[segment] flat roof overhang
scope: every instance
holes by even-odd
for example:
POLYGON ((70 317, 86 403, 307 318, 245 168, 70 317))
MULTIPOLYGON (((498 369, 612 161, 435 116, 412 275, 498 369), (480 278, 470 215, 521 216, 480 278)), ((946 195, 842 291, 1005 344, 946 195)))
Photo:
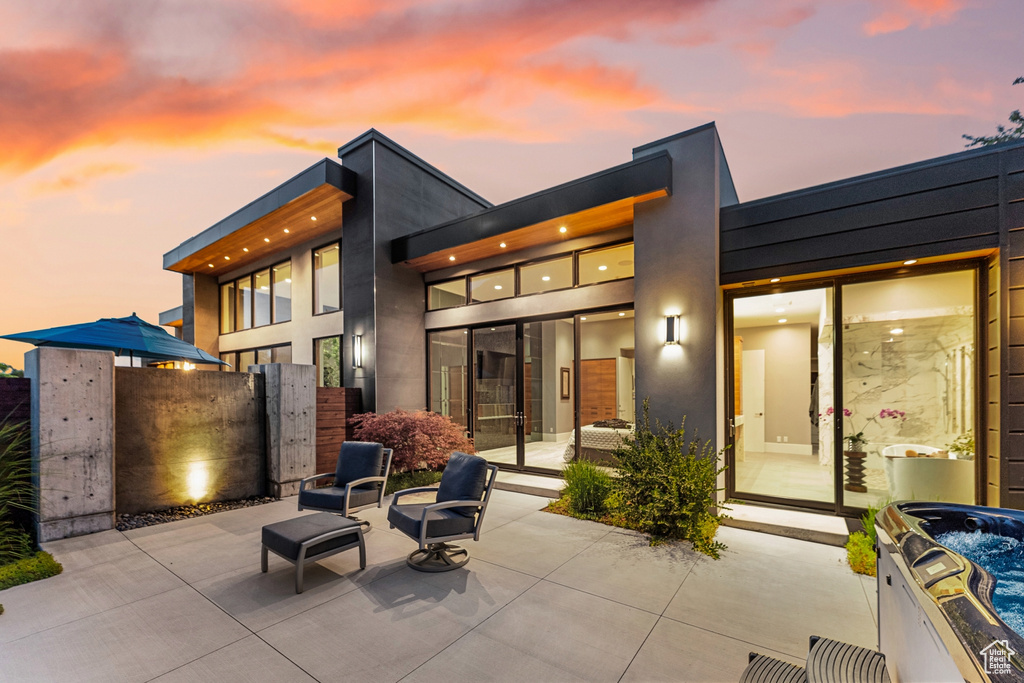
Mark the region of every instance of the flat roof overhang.
POLYGON ((159 313, 159 317, 158 321, 160 326, 175 327, 183 327, 183 306, 180 305, 176 307, 159 313))
POLYGON ((163 255, 163 269, 183 273, 201 272, 212 275, 218 275, 238 268, 340 228, 342 224, 342 204, 356 195, 356 173, 326 158, 163 255))
POLYGON ((391 241, 391 263, 404 263, 422 273, 539 245, 563 241, 632 224, 635 204, 671 194, 671 157, 663 151, 524 197, 391 241))

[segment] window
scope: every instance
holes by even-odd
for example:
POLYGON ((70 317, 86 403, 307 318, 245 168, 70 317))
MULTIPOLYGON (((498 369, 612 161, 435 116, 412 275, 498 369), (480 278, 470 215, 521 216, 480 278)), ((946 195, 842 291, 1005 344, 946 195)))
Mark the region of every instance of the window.
POLYGON ((504 299, 514 296, 514 285, 515 281, 514 269, 510 268, 505 270, 487 273, 471 277, 470 282, 471 299, 472 303, 504 299))
POLYGON ((235 330, 235 283, 231 282, 221 285, 220 312, 220 330, 221 334, 229 333, 235 330))
POLYGON ((618 246, 582 252, 579 255, 579 285, 586 285, 609 281, 634 277, 634 252, 633 243, 629 243, 618 246))
POLYGON ((341 387, 343 383, 341 367, 342 358, 341 347, 341 336, 335 336, 314 340, 314 362, 317 369, 317 385, 323 387, 341 387))
POLYGON ((235 291, 236 295, 235 300, 235 330, 240 330, 252 328, 252 314, 251 279, 248 275, 247 277, 240 279, 236 282, 235 291))
POLYGON ((291 320, 291 268, 290 261, 278 265, 272 268, 273 318, 274 323, 286 322, 291 320))
POLYGON ((462 305, 466 303, 466 285, 465 278, 458 279, 428 285, 428 310, 437 310, 462 305))
POLYGON ((220 353, 220 359, 233 367, 220 366, 222 371, 231 371, 248 372, 248 366, 255 364, 286 363, 292 362, 291 344, 286 344, 277 346, 220 353))
POLYGON ((254 277, 255 281, 254 290, 254 326, 258 327, 270 324, 271 318, 271 309, 270 270, 268 269, 256 273, 254 277))
POLYGON ((520 289, 519 294, 524 295, 572 287, 573 282, 572 273, 572 259, 570 255, 562 258, 553 259, 538 263, 520 266, 520 289))
POLYGON ((330 245, 314 250, 314 315, 341 310, 342 302, 341 280, 340 243, 335 243, 330 245))
POLYGON ((272 267, 221 285, 220 300, 220 330, 222 334, 291 320, 291 272, 290 261, 285 261, 272 267))

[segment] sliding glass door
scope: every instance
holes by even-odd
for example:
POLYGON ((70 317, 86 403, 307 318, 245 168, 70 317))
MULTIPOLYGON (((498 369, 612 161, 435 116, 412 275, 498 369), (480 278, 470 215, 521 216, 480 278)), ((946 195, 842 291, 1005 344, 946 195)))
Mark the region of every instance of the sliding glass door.
POLYGON ((732 297, 729 304, 732 339, 732 367, 727 484, 729 496, 845 512, 900 499, 975 503, 975 432, 977 396, 976 268, 964 269, 915 275, 905 271, 885 279, 860 276, 828 281, 819 286, 732 297))

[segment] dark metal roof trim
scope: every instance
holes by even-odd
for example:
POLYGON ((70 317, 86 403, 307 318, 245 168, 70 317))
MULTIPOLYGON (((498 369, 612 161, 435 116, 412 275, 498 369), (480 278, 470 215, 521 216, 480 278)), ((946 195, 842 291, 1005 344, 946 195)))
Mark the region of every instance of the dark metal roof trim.
POLYGON ((452 221, 391 241, 391 263, 400 263, 472 242, 501 235, 511 231, 613 202, 662 190, 671 193, 671 158, 667 152, 662 151, 493 207, 469 216, 452 221))
POLYGON ((355 197, 357 178, 356 173, 329 159, 325 158, 198 234, 163 255, 163 267, 166 269, 257 220, 284 206, 295 199, 324 184, 332 185, 350 198, 355 197))
POLYGON ((338 157, 343 159, 344 155, 370 142, 378 142, 427 173, 435 177, 479 204, 483 207, 491 207, 493 204, 450 176, 441 171, 385 135, 372 128, 364 133, 338 148, 338 157))

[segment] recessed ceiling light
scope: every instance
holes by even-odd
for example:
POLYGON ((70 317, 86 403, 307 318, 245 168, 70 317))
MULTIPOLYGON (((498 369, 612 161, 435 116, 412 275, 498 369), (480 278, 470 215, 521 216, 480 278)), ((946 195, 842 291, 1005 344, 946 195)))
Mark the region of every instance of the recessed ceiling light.
POLYGON ((507 246, 505 242, 501 242, 499 246, 501 247, 499 248, 506 248, 507 246))
POLYGON ((494 288, 496 290, 501 290, 502 288, 502 286, 500 285, 495 285, 494 288))
POLYGON ((787 321, 787 319, 786 318, 782 318, 778 320, 778 323, 786 323, 787 321))
POLYGON ((914 259, 910 259, 903 262, 903 265, 907 265, 907 266, 916 264, 918 260, 914 259))
POLYGON ((776 314, 777 313, 781 313, 785 312, 785 308, 783 307, 779 307, 775 309, 776 314))
POLYGON ((449 257, 449 261, 455 261, 456 259, 457 258, 453 255, 452 255, 450 256, 449 257))
POLYGON ((291 283, 291 278, 286 278, 285 281, 287 283, 291 283))
POLYGON ((249 249, 247 248, 243 248, 243 252, 249 253, 249 249))
POLYGON ((210 263, 212 264, 209 264, 209 267, 212 268, 214 267, 214 264, 210 263))
POLYGON ((282 231, 285 233, 289 233, 291 231, 287 228, 286 228, 282 231))
POLYGON ((871 353, 868 351, 863 351, 862 353, 865 355, 869 355, 871 353))
POLYGON ((621 312, 617 315, 620 317, 624 317, 626 314, 623 312, 621 312))
POLYGON ((782 279, 780 278, 773 278, 769 281, 772 283, 776 283, 780 281, 782 279))
POLYGON ((270 241, 270 239, 268 238, 264 238, 264 242, 269 243, 270 241))
POLYGON ((905 331, 901 328, 897 327, 890 330, 890 334, 895 335, 899 335, 903 333, 905 331))
POLYGON ((544 276, 540 279, 542 279, 542 281, 550 281, 550 277, 548 276, 544 276))
POLYGON ((316 216, 311 216, 311 220, 314 221, 318 220, 317 219, 316 216))
POLYGON ((490 328, 490 331, 495 331, 496 328, 490 328))
POLYGON ((600 265, 598 268, 599 271, 603 271, 607 270, 607 266, 605 265, 600 265))
POLYGON ((581 321, 585 321, 587 320, 586 316, 581 316, 581 321))
POLYGON ((567 232, 567 228, 564 226, 563 226, 559 228, 559 232, 561 233, 565 233, 567 232))

